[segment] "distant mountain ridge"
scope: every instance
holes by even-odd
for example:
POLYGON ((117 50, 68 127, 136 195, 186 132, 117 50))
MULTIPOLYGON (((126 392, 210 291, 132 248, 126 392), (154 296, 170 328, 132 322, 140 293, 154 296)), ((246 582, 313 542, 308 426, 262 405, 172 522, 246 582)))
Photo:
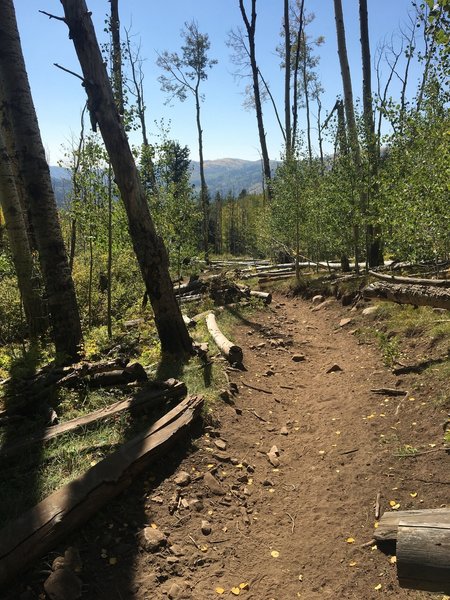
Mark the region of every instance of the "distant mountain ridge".
MULTIPOLYGON (((260 193, 262 189, 262 165, 260 160, 254 161, 232 158, 223 158, 214 160, 206 160, 204 164, 205 168, 205 176, 211 199, 219 192, 223 197, 230 193, 237 196, 243 189, 250 193, 260 193)), ((71 190, 71 178, 69 170, 58 166, 50 166, 52 181, 59 206, 63 205, 66 194, 71 190)), ((191 161, 192 174, 190 178, 191 184, 195 186, 196 190, 200 189, 199 161, 191 161)), ((280 163, 278 161, 271 161, 272 173, 280 163)))

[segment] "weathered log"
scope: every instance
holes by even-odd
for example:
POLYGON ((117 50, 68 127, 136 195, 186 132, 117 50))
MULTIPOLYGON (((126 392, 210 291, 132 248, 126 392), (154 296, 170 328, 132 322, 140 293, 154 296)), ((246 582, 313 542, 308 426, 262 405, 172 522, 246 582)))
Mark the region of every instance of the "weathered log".
POLYGON ((295 272, 289 272, 289 273, 282 275, 278 275, 269 277, 267 276, 259 278, 258 281, 259 284, 268 283, 275 281, 279 281, 284 280, 291 279, 295 277, 295 272))
POLYGON ((214 315, 211 311, 206 318, 206 322, 209 332, 220 351, 231 364, 236 363, 241 364, 243 360, 243 352, 241 348, 229 340, 223 335, 218 326, 214 315))
POLYGON ((373 537, 377 541, 397 541, 398 529, 400 521, 410 523, 419 522, 428 522, 432 523, 437 521, 446 523, 450 526, 450 509, 446 508, 438 509, 427 509, 403 511, 390 511, 384 513, 378 523, 378 527, 374 531, 373 537))
POLYGON ((417 516, 413 522, 409 520, 400 520, 398 530, 396 550, 397 554, 397 574, 400 587, 448 594, 450 590, 450 512, 449 510, 446 518, 435 516, 433 520, 428 519, 422 520, 417 516))
POLYGON ((200 301, 206 298, 207 297, 201 294, 195 294, 197 295, 193 295, 179 296, 178 299, 181 305, 182 304, 183 304, 191 302, 200 301))
POLYGON ((63 423, 46 428, 36 433, 32 433, 20 442, 1 447, 0 456, 0 462, 23 451, 38 442, 42 444, 56 437, 68 432, 74 432, 79 429, 91 426, 101 420, 105 420, 125 411, 136 413, 155 408, 166 401, 181 398, 186 395, 187 391, 186 385, 182 382, 172 379, 163 383, 161 389, 155 389, 154 385, 141 390, 134 396, 125 400, 117 402, 109 406, 63 423))
POLYGON ((140 363, 134 363, 129 365, 123 369, 96 373, 89 377, 88 383, 89 387, 105 387, 130 383, 136 381, 147 381, 147 375, 144 369, 140 363))
POLYGON ((182 316, 185 323, 188 328, 191 328, 196 326, 196 321, 187 316, 188 315, 183 314, 182 316))
POLYGON ((450 310, 450 288, 434 288, 430 286, 409 285, 378 282, 370 284, 363 289, 363 295, 367 298, 379 298, 403 304, 410 304, 418 306, 430 306, 450 310))
POLYGON ((133 478, 144 470, 158 457, 165 456, 168 449, 182 436, 186 434, 194 419, 199 415, 203 402, 202 397, 190 397, 183 401, 149 428, 125 444, 116 451, 88 470, 84 475, 54 492, 16 520, 9 523, 0 531, 0 587, 23 571, 26 566, 50 550, 65 536, 88 520, 102 506, 128 487, 133 478))
POLYGON ((250 290, 250 297, 254 297, 263 300, 265 304, 270 304, 272 301, 272 294, 268 292, 264 292, 255 290, 250 290))
POLYGON ((394 283, 413 285, 424 285, 442 287, 450 287, 450 280, 446 279, 433 279, 413 277, 406 277, 391 275, 375 272, 370 270, 369 274, 378 279, 389 282, 394 283))
POLYGON ((266 270, 253 273, 247 273, 241 276, 242 280, 249 279, 255 277, 261 278, 262 277, 274 277, 278 275, 282 275, 294 272, 295 268, 286 267, 286 268, 274 270, 266 270))

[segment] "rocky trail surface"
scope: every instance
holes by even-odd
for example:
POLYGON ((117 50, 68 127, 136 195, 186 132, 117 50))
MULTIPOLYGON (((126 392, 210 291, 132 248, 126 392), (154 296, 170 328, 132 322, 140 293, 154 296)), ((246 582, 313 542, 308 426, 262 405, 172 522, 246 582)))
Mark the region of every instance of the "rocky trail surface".
POLYGON ((255 600, 373 599, 377 598, 408 599, 442 598, 443 595, 400 589, 397 584, 395 558, 372 543, 375 499, 380 492, 382 512, 392 508, 437 508, 445 504, 448 493, 448 454, 442 451, 442 415, 428 401, 426 389, 398 397, 380 395, 370 390, 381 388, 411 389, 412 379, 395 377, 383 364, 377 346, 360 343, 354 328, 373 317, 350 312, 333 300, 315 311, 310 302, 277 296, 271 307, 240 320, 233 338, 243 348, 246 371, 229 370, 230 382, 237 392, 229 401, 215 405, 206 430, 194 439, 188 456, 184 449, 132 487, 69 542, 79 548, 83 564, 83 598, 94 600, 194 599, 199 600, 240 597, 255 600), (397 457, 398 449, 410 445, 434 451, 416 456, 397 457))

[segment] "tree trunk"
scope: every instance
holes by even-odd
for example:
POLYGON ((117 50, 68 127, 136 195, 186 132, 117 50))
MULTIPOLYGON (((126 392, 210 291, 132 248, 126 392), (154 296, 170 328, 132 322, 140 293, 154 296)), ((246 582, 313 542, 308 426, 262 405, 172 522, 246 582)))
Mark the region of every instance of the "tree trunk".
POLYGON ((45 330, 46 321, 44 315, 41 299, 37 290, 33 288, 33 260, 22 210, 11 168, 10 160, 5 147, 1 130, 0 133, 0 203, 2 208, 12 256, 29 331, 31 337, 34 337, 45 330))
POLYGON ((200 81, 198 81, 195 90, 196 114, 196 119, 198 135, 199 153, 199 164, 200 174, 201 190, 200 190, 202 214, 202 222, 203 245, 205 261, 208 266, 209 262, 209 202, 208 193, 204 169, 203 146, 203 139, 200 116, 200 108, 199 85, 200 81))
MULTIPOLYGON (((369 39, 368 19, 367 0, 359 0, 360 25, 362 60, 363 84, 363 105, 365 134, 368 153, 369 165, 369 198, 372 205, 377 200, 378 194, 378 186, 377 182, 378 172, 378 167, 377 142, 375 136, 375 130, 372 97, 370 44, 369 39)), ((378 266, 384 264, 382 249, 381 232, 380 225, 367 224, 367 241, 368 239, 367 258, 369 267, 378 266)))
POLYGON ((11 156, 17 161, 24 186, 26 200, 37 245, 51 318, 56 351, 67 358, 76 358, 82 339, 80 320, 73 282, 67 258, 48 166, 36 116, 21 48, 19 35, 12 0, 5 0, 0 3, 0 69, 2 81, 0 88, 0 96, 1 116, 4 128, 8 133, 5 142, 11 156))
POLYGON ((270 163, 266 139, 266 134, 264 129, 262 108, 259 81, 259 71, 256 60, 255 43, 256 21, 256 0, 252 0, 252 6, 251 23, 249 20, 246 13, 243 0, 239 0, 239 5, 246 29, 249 42, 249 50, 253 84, 253 90, 259 137, 260 141, 262 158, 263 163, 264 175, 267 185, 269 202, 272 198, 271 175, 270 163))
POLYGON ((292 108, 293 112, 292 139, 292 147, 296 148, 298 124, 298 77, 300 62, 301 43, 304 20, 304 0, 302 0, 299 13, 299 20, 296 41, 296 49, 294 63, 293 88, 293 104, 292 108))
MULTIPOLYGON (((334 0, 335 17, 339 58, 343 85, 344 97, 344 103, 348 132, 348 139, 351 151, 359 188, 361 188, 361 158, 354 107, 352 85, 346 43, 346 39, 341 0, 334 0)), ((353 219, 354 245, 356 273, 359 269, 359 216, 355 207, 355 213, 353 219)), ((364 214, 365 204, 365 200, 364 195, 361 191, 360 198, 360 210, 364 214)))
POLYGON ((311 129, 310 107, 309 96, 308 76, 307 69, 307 41, 306 36, 307 35, 303 34, 303 41, 304 51, 302 69, 302 73, 304 90, 305 102, 307 125, 307 137, 308 155, 309 165, 312 166, 312 152, 311 129))
POLYGON ((284 0, 284 23, 285 45, 285 125, 286 147, 286 154, 288 158, 291 154, 292 148, 291 114, 290 90, 291 76, 291 46, 290 31, 289 8, 289 0, 284 0))
POLYGON ((93 118, 99 125, 127 214, 130 234, 148 295, 153 308, 156 326, 161 342, 162 350, 175 353, 190 352, 193 346, 176 300, 168 268, 168 255, 162 239, 157 235, 148 207, 147 201, 127 138, 114 99, 110 83, 97 41, 91 18, 84 0, 62 0, 67 25, 76 50, 85 79, 84 83, 89 101, 89 108, 93 118))
POLYGON ((112 42, 112 60, 113 82, 114 95, 120 116, 124 114, 123 82, 122 81, 122 58, 120 38, 120 25, 118 5, 118 0, 110 0, 111 7, 110 20, 110 27, 112 42))

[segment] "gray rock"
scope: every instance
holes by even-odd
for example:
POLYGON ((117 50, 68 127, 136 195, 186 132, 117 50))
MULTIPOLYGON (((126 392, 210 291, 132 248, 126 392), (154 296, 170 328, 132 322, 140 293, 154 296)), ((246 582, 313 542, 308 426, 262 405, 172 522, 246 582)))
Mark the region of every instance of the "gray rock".
POLYGON ((146 550, 152 552, 158 551, 161 547, 165 546, 167 542, 167 538, 159 529, 155 529, 151 527, 145 527, 140 533, 139 537, 140 545, 146 550))
POLYGON ((184 550, 181 546, 177 544, 173 544, 169 549, 172 554, 177 557, 181 557, 185 555, 185 551, 184 550))
POLYGON ((78 600, 81 596, 82 581, 70 570, 65 568, 61 568, 53 572, 44 583, 44 589, 50 600, 78 600))
POLYGON ((328 369, 327 369, 326 373, 339 372, 344 370, 339 366, 340 365, 335 364, 328 369))
POLYGON ((168 592, 168 596, 171 600, 175 600, 178 598, 180 598, 183 592, 183 589, 181 585, 177 583, 173 583, 170 587, 168 592))
POLYGON ((65 567, 65 560, 63 556, 57 556, 52 563, 51 569, 53 570, 51 571, 57 571, 55 570, 61 569, 65 567))
POLYGON ((226 441, 220 438, 214 440, 214 444, 219 450, 224 451, 226 450, 227 446, 227 445, 226 441))
POLYGON ((362 311, 362 315, 365 316, 374 316, 378 311, 378 306, 370 306, 368 307, 363 309, 362 311))

